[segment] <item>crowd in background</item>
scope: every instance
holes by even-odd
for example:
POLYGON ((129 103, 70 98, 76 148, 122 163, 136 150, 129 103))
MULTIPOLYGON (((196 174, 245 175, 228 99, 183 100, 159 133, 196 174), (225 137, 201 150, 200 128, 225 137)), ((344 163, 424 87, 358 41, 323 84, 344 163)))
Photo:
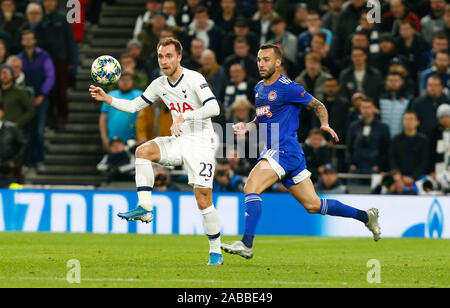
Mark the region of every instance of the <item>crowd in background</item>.
MULTIPOLYGON (((308 165, 319 192, 346 193, 348 189, 337 173, 382 176, 373 188, 373 193, 416 194, 449 191, 450 153, 450 72, 449 68, 450 6, 445 0, 399 0, 381 1, 380 22, 372 22, 372 16, 365 0, 276 0, 220 0, 215 1, 199 0, 149 0, 136 20, 132 35, 120 59, 124 74, 118 84, 109 90, 112 96, 129 99, 140 95, 150 82, 162 74, 157 62, 156 45, 161 38, 172 36, 180 39, 184 48, 182 66, 202 73, 221 104, 222 114, 213 120, 221 125, 253 120, 255 114, 253 87, 259 80, 256 57, 260 45, 269 42, 278 45, 283 54, 282 74, 302 84, 307 91, 323 102, 329 112, 330 124, 336 131, 345 147, 341 149, 319 130, 320 123, 311 111, 304 109, 300 116, 299 141, 303 144, 308 165)), ((155 104, 134 115, 128 115, 103 105, 100 117, 100 132, 106 156, 98 168, 106 171, 105 163, 123 159, 126 167, 132 158, 133 143, 140 144, 159 136, 170 135, 171 115, 165 104, 155 104)), ((77 49, 73 39, 63 48, 52 49, 47 33, 50 20, 44 1, 43 20, 31 27, 29 13, 25 18, 30 27, 9 27, 18 32, 10 37, 34 36, 38 47, 48 51, 56 75, 69 75, 76 61, 77 49), (23 29, 30 29, 35 33, 23 33, 23 29)), ((240 191, 255 160, 238 158, 236 153, 224 153, 230 158, 218 160, 214 186, 216 191, 240 191)), ((101 1, 90 0, 88 4, 87 19, 94 24, 98 21, 101 1)), ((69 79, 54 78, 55 85, 50 92, 63 98, 69 79)), ((161 171, 161 189, 175 189, 170 172, 161 171)), ((49 123, 63 126, 66 104, 60 103, 59 116, 49 123)), ((24 44, 23 38, 11 41, 17 53, 24 44)), ((368 184, 362 179, 353 179, 347 183, 368 184)), ((38 93, 51 101, 51 95, 38 89, 38 93)), ((273 191, 284 191, 283 185, 276 185, 273 191)), ((133 171, 124 168, 125 177, 133 171)), ((0 27, 8 32, 2 21, 0 27)), ((40 118, 32 113, 30 119, 40 118)))
MULTIPOLYGON (((84 32, 84 23, 68 24, 65 11, 61 9, 64 4, 57 0, 30 1, 24 0, 0 0, 0 141, 2 145, 0 149, 0 187, 6 186, 12 181, 23 182, 22 174, 44 169, 45 149, 45 127, 52 129, 63 129, 67 123, 69 110, 67 93, 69 86, 73 85, 79 63, 78 46, 83 40, 84 32)), ((83 19, 87 0, 79 0, 83 19)))

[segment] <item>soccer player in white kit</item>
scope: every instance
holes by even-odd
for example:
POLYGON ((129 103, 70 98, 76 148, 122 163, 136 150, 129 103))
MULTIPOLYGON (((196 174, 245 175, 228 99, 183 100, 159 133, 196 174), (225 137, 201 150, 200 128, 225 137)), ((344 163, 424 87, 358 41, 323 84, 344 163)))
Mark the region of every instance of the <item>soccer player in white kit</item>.
POLYGON ((210 248, 210 254, 209 265, 220 265, 224 263, 220 247, 220 223, 218 214, 212 202, 212 189, 215 166, 215 135, 212 124, 211 118, 219 115, 220 109, 217 101, 203 76, 197 72, 183 68, 180 64, 182 57, 182 45, 178 40, 171 38, 165 38, 160 41, 157 47, 159 65, 164 75, 154 80, 141 96, 131 101, 113 98, 105 93, 101 88, 91 85, 89 90, 91 95, 95 100, 104 102, 119 110, 130 113, 135 113, 151 105, 160 98, 172 112, 173 122, 171 127, 172 137, 159 137, 143 144, 137 148, 135 165, 136 169, 136 182, 139 204, 136 209, 126 213, 119 213, 118 216, 129 221, 140 220, 147 223, 153 220, 151 196, 154 183, 154 177, 152 161, 163 165, 178 166, 183 165, 188 173, 189 184, 193 186, 197 203, 203 218, 203 225, 209 240, 210 248))

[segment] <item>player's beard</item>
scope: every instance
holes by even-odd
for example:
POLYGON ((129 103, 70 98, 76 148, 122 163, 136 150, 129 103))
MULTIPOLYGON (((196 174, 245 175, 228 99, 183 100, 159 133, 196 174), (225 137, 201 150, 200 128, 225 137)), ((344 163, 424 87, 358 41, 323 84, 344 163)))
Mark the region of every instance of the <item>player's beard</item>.
POLYGON ((274 66, 263 75, 261 73, 261 77, 265 80, 266 80, 270 79, 273 76, 276 71, 276 67, 274 66))

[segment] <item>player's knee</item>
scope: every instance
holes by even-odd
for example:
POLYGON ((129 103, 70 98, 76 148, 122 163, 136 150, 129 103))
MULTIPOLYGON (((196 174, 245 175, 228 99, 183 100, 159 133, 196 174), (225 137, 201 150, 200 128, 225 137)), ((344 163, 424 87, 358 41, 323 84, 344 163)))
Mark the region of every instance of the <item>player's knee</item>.
POLYGON ((320 212, 320 201, 319 203, 315 202, 305 202, 303 205, 307 212, 311 214, 316 214, 320 212))
POLYGON ((252 194, 260 194, 262 193, 258 191, 256 183, 249 179, 245 185, 243 190, 245 195, 252 194))
POLYGON ((136 150, 135 154, 136 158, 147 159, 147 160, 156 161, 156 152, 153 147, 152 144, 142 144, 144 145, 140 145, 136 150))

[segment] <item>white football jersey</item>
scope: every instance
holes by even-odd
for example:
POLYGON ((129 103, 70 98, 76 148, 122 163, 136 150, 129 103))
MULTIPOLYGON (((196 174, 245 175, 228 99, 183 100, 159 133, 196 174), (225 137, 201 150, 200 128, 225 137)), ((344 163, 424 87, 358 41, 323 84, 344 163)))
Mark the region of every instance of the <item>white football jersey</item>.
MULTIPOLYGON (((216 100, 204 77, 198 72, 183 68, 182 73, 176 83, 172 84, 169 80, 167 76, 161 76, 153 81, 147 88, 141 97, 147 104, 151 104, 159 98, 161 98, 171 112, 174 121, 186 112, 193 111, 203 107, 205 103, 211 100, 216 100)), ((201 120, 187 120, 183 123, 182 128, 183 134, 192 135, 196 135, 203 134, 210 135, 214 134, 211 118, 201 120)))

